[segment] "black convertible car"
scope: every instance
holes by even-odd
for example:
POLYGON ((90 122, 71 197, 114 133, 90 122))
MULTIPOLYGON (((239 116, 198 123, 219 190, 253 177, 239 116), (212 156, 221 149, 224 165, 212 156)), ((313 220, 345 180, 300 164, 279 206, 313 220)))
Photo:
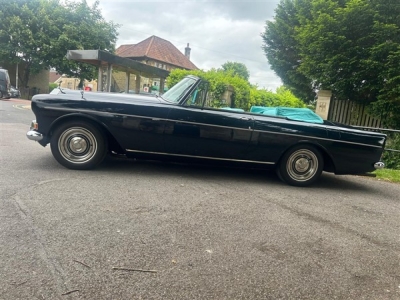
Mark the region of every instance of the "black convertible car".
POLYGON ((316 181, 323 171, 332 172, 336 174, 364 174, 385 166, 380 160, 385 144, 386 136, 380 133, 368 132, 328 121, 311 121, 298 118, 298 114, 274 115, 257 112, 251 113, 228 108, 215 108, 207 92, 207 84, 197 77, 189 75, 161 96, 150 96, 126 94, 88 92, 57 89, 50 94, 35 95, 32 100, 32 109, 36 117, 27 133, 27 137, 45 146, 49 143, 54 157, 63 166, 73 169, 88 169, 93 168, 102 162, 108 152, 116 153, 138 158, 191 162, 224 163, 242 166, 274 168, 281 179, 286 183, 297 186, 306 186, 316 181))

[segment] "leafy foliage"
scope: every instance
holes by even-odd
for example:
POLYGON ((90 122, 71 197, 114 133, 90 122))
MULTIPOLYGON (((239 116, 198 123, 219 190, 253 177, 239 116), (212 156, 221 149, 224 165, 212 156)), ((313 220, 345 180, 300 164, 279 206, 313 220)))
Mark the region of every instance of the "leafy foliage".
POLYGON ((84 79, 93 79, 96 75, 94 67, 72 61, 68 61, 65 57, 67 49, 99 49, 114 52, 118 25, 104 20, 98 7, 99 1, 95 2, 90 8, 85 0, 78 2, 73 1, 62 4, 57 0, 24 0, 12 1, 0 0, 0 45, 0 61, 7 61, 11 63, 25 62, 26 68, 22 70, 20 79, 25 87, 30 75, 50 67, 54 67, 60 73, 84 79))
MULTIPOLYGON (((385 163, 386 167, 390 169, 395 169, 400 170, 400 153, 396 152, 389 151, 385 151, 382 158, 385 163)), ((400 150, 400 133, 389 133, 385 148, 388 149, 400 150)))
POLYGON ((265 31, 262 35, 264 50, 272 68, 282 80, 296 96, 309 95, 317 88, 330 89, 336 97, 343 99, 349 99, 368 104, 373 103, 372 110, 376 112, 387 111, 387 116, 384 120, 388 126, 400 126, 400 57, 400 6, 397 1, 363 0, 281 0, 276 12, 274 20, 266 23, 265 31))
POLYGON ((301 9, 305 10, 307 1, 282 0, 276 10, 275 20, 266 22, 265 32, 261 35, 263 40, 263 49, 272 68, 281 79, 284 85, 294 93, 298 97, 308 102, 313 101, 315 97, 313 79, 299 71, 301 59, 301 54, 298 43, 296 40, 296 28, 300 25, 299 14, 301 9))
POLYGON ((215 107, 219 107, 223 105, 220 100, 229 86, 233 87, 233 93, 232 97, 233 103, 232 107, 241 108, 247 111, 249 110, 251 106, 274 106, 297 107, 305 107, 305 104, 291 93, 291 91, 284 87, 278 88, 276 93, 262 89, 261 90, 251 85, 245 80, 237 76, 232 76, 231 72, 225 72, 213 69, 207 72, 200 70, 193 70, 189 71, 185 70, 175 69, 170 74, 167 80, 169 88, 173 86, 177 83, 184 77, 188 75, 194 75, 199 77, 208 82, 209 86, 209 93, 215 107))
POLYGON ((49 91, 51 91, 59 86, 58 85, 57 83, 56 83, 49 83, 49 91))

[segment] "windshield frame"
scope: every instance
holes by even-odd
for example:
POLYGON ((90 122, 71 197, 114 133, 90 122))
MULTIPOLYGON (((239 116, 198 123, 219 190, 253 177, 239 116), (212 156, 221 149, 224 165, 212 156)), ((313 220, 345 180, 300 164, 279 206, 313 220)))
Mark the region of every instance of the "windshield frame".
POLYGON ((200 78, 193 76, 186 76, 180 81, 171 88, 168 91, 161 95, 162 99, 166 101, 171 103, 178 104, 184 103, 187 96, 188 95, 194 90, 201 81, 200 78))

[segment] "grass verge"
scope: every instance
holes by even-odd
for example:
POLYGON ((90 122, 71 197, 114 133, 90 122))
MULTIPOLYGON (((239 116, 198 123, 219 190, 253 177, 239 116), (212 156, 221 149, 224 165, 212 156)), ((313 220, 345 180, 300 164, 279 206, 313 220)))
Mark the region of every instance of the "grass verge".
POLYGON ((376 174, 376 178, 379 179, 392 182, 400 183, 400 170, 388 169, 380 169, 373 172, 376 174))

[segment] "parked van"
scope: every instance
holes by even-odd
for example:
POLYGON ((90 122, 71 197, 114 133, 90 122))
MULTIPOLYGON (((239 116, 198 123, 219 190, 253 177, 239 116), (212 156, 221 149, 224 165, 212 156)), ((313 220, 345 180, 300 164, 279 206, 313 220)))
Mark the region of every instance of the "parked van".
POLYGON ((3 98, 9 98, 10 96, 10 80, 9 75, 7 70, 5 69, 0 68, 0 99, 3 98))

